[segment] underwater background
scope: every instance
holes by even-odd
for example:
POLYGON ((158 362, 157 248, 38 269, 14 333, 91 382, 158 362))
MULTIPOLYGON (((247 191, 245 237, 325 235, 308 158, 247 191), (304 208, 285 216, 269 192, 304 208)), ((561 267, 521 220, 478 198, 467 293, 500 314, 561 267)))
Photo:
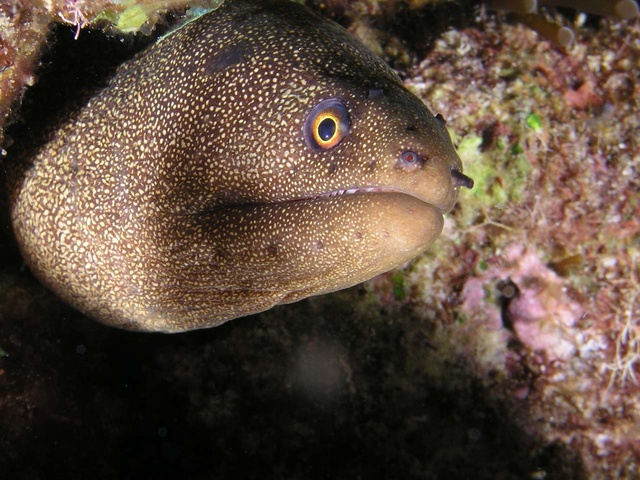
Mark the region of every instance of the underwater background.
MULTIPOLYGON (((640 19, 584 13, 593 2, 572 2, 579 10, 547 5, 536 16, 521 13, 532 2, 408 1, 331 1, 307 4, 343 24, 397 69, 406 85, 435 113, 442 114, 475 189, 462 192, 456 208, 447 216, 443 234, 427 252, 404 267, 347 290, 280 307, 212 329, 171 336, 125 332, 93 322, 57 299, 29 274, 13 241, 3 189, 0 239, 0 473, 15 478, 207 478, 640 479, 640 368, 640 19)), ((204 7, 204 2, 49 2, 26 2, 0 2, 0 116, 4 121, 2 163, 11 161, 11 143, 78 101, 78 94, 101 84, 117 66, 180 20, 204 7)))

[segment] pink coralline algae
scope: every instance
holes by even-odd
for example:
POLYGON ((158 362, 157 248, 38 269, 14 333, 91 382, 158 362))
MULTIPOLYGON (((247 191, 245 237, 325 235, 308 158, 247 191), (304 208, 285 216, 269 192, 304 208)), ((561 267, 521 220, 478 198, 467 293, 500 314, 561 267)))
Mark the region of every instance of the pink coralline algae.
POLYGON ((579 304, 571 299, 564 280, 543 263, 538 252, 526 249, 521 243, 508 246, 501 258, 478 277, 467 281, 463 294, 464 298, 463 312, 472 317, 478 318, 477 308, 484 309, 482 316, 491 329, 509 328, 520 343, 532 351, 545 354, 548 360, 566 360, 576 353, 576 348, 572 329, 583 313, 579 304), (498 284, 507 282, 509 286, 502 294, 504 308, 500 308, 499 302, 494 302, 487 312, 487 303, 483 301, 486 295, 481 285, 498 284))

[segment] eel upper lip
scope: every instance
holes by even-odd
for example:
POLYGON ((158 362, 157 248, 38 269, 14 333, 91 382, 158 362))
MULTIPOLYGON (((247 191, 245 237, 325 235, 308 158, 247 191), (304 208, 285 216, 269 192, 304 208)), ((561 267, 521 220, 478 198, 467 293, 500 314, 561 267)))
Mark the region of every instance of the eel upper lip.
POLYGON ((410 192, 388 187, 349 187, 351 188, 338 189, 327 192, 311 193, 297 198, 293 198, 270 201, 247 202, 229 203, 221 203, 199 211, 190 213, 207 214, 212 214, 225 209, 255 207, 263 207, 276 204, 284 204, 310 201, 320 199, 333 198, 337 197, 371 193, 386 194, 390 193, 408 196, 418 200, 436 209, 442 214, 450 210, 451 205, 438 205, 424 199, 410 192))
MULTIPOLYGON (((289 202, 298 202, 321 198, 335 197, 347 195, 370 193, 392 193, 406 195, 414 198, 438 210, 442 214, 451 210, 453 204, 438 205, 410 192, 395 188, 376 186, 368 187, 351 187, 342 189, 338 189, 328 192, 323 192, 309 195, 299 198, 277 201, 272 203, 289 202)), ((462 173, 459 169, 454 167, 450 170, 454 188, 464 187, 469 189, 473 188, 474 182, 470 177, 462 173)), ((257 203, 249 202, 246 203, 219 205, 206 210, 208 214, 223 208, 242 207, 264 205, 261 201, 257 203)))
POLYGON ((313 196, 313 198, 320 198, 335 197, 347 195, 371 193, 381 193, 379 194, 389 193, 405 195, 416 199, 438 210, 442 214, 449 210, 448 206, 438 205, 418 196, 413 193, 399 189, 384 187, 351 187, 353 188, 339 189, 327 193, 323 193, 313 196))
MULTIPOLYGON (((417 199, 438 209, 443 213, 449 211, 451 207, 437 205, 422 198, 410 192, 404 191, 400 189, 396 189, 387 187, 350 187, 352 188, 339 189, 326 193, 322 193, 314 196, 315 198, 330 197, 363 193, 392 193, 408 195, 417 199)), ((474 180, 457 168, 451 168, 451 175, 454 188, 464 187, 470 189, 474 187, 474 180)))

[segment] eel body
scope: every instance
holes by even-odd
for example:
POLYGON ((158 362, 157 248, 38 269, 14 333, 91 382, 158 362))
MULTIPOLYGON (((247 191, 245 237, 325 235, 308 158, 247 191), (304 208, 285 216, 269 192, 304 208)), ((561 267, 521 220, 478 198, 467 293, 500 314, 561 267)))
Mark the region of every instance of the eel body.
POLYGON ((228 0, 219 9, 202 16, 170 34, 119 68, 107 87, 67 118, 32 155, 15 162, 8 175, 12 225, 25 261, 40 280, 69 304, 100 322, 132 330, 175 332, 212 326, 285 303, 351 286, 402 264, 425 250, 441 232, 444 214, 454 206, 460 186, 470 186, 439 115, 434 117, 421 101, 407 91, 391 69, 341 27, 299 5, 285 1, 228 0))

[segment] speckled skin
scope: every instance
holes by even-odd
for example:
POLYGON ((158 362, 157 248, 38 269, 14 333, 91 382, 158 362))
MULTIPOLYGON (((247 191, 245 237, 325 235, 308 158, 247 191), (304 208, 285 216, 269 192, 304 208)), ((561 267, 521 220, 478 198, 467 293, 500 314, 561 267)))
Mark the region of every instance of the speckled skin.
POLYGON ((297 4, 259 0, 228 0, 220 9, 203 16, 167 36, 120 68, 108 86, 66 121, 36 154, 14 163, 9 182, 13 226, 23 255, 35 275, 67 302, 99 321, 126 329, 171 332, 214 326, 226 321, 310 296, 348 287, 404 263, 427 248, 441 232, 444 214, 454 206, 459 188, 451 171, 462 168, 445 129, 420 101, 404 89, 396 74, 340 27, 297 4), (307 146, 302 128, 313 106, 328 98, 339 98, 351 117, 351 132, 335 148, 320 152, 307 146), (400 157, 405 150, 416 151, 420 161, 408 166, 400 157))

